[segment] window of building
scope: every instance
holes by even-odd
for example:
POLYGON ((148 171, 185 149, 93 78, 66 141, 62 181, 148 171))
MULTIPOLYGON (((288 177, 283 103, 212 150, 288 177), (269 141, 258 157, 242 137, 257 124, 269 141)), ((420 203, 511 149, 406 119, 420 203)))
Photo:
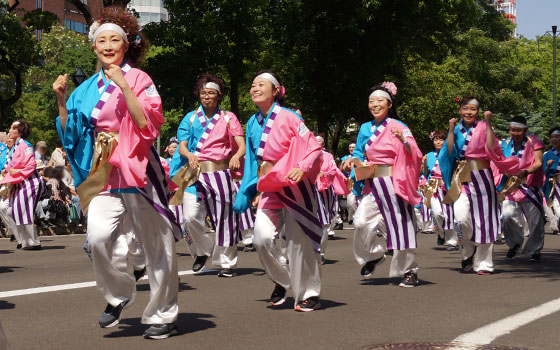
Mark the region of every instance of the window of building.
POLYGON ((65 20, 65 28, 68 30, 77 31, 75 32, 86 34, 84 33, 88 33, 88 31, 87 24, 75 21, 69 20, 65 20))

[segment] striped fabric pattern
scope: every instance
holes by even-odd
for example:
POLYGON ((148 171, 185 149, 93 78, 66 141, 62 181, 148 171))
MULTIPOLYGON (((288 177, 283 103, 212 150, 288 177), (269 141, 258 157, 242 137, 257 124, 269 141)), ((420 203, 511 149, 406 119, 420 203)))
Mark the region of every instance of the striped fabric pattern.
POLYGON ((201 136, 197 144, 196 149, 194 155, 199 156, 201 150, 205 142, 209 136, 219 119, 221 115, 221 111, 218 107, 213 116, 207 124, 207 122, 203 112, 202 106, 199 106, 197 112, 197 116, 202 126, 205 130, 201 136))
MULTIPOLYGON (((240 231, 245 231, 245 230, 254 228, 254 224, 255 216, 253 212, 252 208, 248 208, 246 211, 240 214, 235 213, 238 217, 238 223, 240 231)), ((236 187, 236 194, 239 189, 241 185, 241 182, 234 182, 234 183, 236 187)))
POLYGON ((453 204, 441 204, 446 193, 441 187, 438 187, 438 190, 436 194, 437 200, 440 202, 442 210, 443 218, 443 223, 441 228, 445 230, 450 230, 455 228, 454 221, 454 213, 453 204))
POLYGON ((471 217, 473 229, 472 241, 481 244, 485 244, 494 242, 501 231, 500 215, 498 205, 498 196, 494 185, 492 173, 490 169, 482 169, 484 170, 471 171, 471 176, 472 182, 468 183, 468 186, 464 186, 471 208, 471 217))
POLYGON ((10 199, 10 206, 12 211, 12 215, 17 226, 18 225, 34 224, 35 209, 41 193, 44 189, 44 185, 42 180, 37 171, 35 171, 32 175, 21 182, 14 185, 10 199))
POLYGON ((318 211, 318 217, 320 222, 322 226, 329 225, 332 220, 335 216, 338 211, 338 199, 332 187, 330 187, 323 191, 317 191, 317 198, 319 210, 318 211))
POLYGON ((271 130, 274 123, 274 121, 279 112, 280 112, 281 108, 279 104, 276 104, 273 109, 264 129, 262 134, 260 143, 257 152, 257 159, 260 160, 264 160, 263 157, 264 151, 267 141, 268 136, 271 130))
POLYGON ((323 233, 322 227, 318 217, 318 211, 317 190, 315 186, 311 183, 309 179, 302 179, 297 185, 284 187, 281 192, 277 193, 278 197, 289 213, 296 221, 302 230, 309 238, 315 250, 320 253, 320 244, 323 233))
POLYGON ((387 230, 387 249, 392 250, 399 250, 412 249, 417 247, 416 231, 417 227, 416 218, 413 206, 405 201, 395 193, 393 185, 392 176, 378 177, 369 180, 372 191, 379 209, 385 222, 387 230))
MULTIPOLYGON (((117 87, 117 85, 111 80, 108 87, 103 91, 105 84, 102 77, 103 71, 100 71, 98 77, 97 84, 99 93, 102 94, 100 99, 97 103, 92 112, 90 117, 90 121, 93 127, 96 127, 98 117, 103 107, 117 87)), ((121 68, 124 77, 128 71, 132 68, 127 62, 121 68)))
POLYGON ((460 160, 465 159, 465 154, 471 139, 472 135, 472 134, 478 123, 476 120, 471 126, 470 130, 467 132, 464 128, 462 123, 459 124, 459 128, 461 133, 462 133, 465 138, 465 142, 460 153, 460 160))

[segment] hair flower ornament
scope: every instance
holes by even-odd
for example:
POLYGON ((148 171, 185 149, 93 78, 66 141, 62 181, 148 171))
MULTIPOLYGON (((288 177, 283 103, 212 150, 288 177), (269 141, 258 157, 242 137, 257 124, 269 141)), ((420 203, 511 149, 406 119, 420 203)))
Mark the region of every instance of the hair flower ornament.
POLYGON ((384 88, 385 88, 394 96, 396 96, 397 92, 397 88, 395 84, 394 83, 389 81, 386 81, 381 84, 384 88))

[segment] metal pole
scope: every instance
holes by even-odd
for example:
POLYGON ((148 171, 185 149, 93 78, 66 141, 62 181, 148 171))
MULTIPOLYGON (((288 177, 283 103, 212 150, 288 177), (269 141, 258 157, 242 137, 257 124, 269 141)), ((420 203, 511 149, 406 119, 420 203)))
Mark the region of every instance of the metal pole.
POLYGON ((160 147, 161 143, 160 138, 161 140, 161 136, 158 136, 157 139, 157 151, 158 155, 161 155, 160 149, 161 149, 160 147))
POLYGON ((556 75, 556 46, 557 30, 557 26, 552 26, 553 40, 553 105, 552 103, 553 112, 552 125, 555 126, 556 124, 556 116, 557 112, 556 105, 556 90, 557 86, 556 75))

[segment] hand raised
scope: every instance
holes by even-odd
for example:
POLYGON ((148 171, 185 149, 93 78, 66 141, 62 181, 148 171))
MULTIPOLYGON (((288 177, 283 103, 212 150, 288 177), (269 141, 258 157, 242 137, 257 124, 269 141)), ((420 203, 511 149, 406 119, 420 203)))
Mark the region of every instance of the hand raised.
POLYGON ((453 118, 449 120, 449 127, 451 130, 454 129, 457 123, 457 118, 453 118))
POLYGON ((483 113, 485 122, 490 123, 492 120, 493 113, 490 111, 486 111, 483 113))
POLYGON ((65 75, 59 75, 53 84, 52 83, 53 90, 56 94, 59 99, 65 100, 65 98, 67 90, 67 82, 68 74, 63 74, 65 75))

